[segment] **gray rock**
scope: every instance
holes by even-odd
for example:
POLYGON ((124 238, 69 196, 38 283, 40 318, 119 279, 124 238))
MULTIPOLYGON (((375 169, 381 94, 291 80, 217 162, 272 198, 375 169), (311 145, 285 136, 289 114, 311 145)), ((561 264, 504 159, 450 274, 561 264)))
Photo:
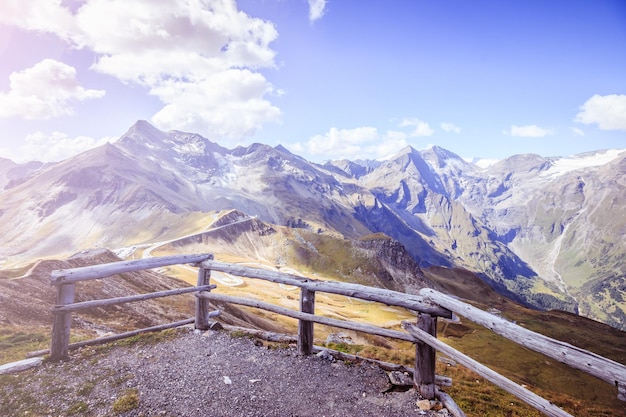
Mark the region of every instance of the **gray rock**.
POLYGON ((22 360, 15 362, 10 363, 0 366, 0 374, 7 374, 19 372, 27 369, 41 365, 43 361, 43 357, 36 357, 22 360))

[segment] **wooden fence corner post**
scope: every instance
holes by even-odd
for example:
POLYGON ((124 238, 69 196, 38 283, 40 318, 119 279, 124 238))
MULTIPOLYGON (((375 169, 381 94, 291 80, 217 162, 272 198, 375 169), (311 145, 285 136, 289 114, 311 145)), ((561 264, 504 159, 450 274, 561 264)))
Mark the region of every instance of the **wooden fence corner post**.
MULTIPOLYGON (((202 330, 209 330, 209 300, 201 297, 196 297, 196 306, 195 325, 195 329, 202 330)), ((197 286, 210 285, 211 269, 206 269, 201 265, 198 272, 197 286)), ((213 256, 212 254, 208 256, 208 260, 213 260, 213 256)))
MULTIPOLYGON (((423 342, 417 341, 416 344, 415 365, 414 380, 414 386, 419 393, 425 398, 430 400, 435 399, 436 390, 435 381, 435 349, 423 342)), ((435 337, 437 333, 437 318, 425 313, 418 313, 417 327, 422 330, 435 337)))
MULTIPOLYGON (((314 327, 314 322, 303 320, 299 320, 298 327, 298 350, 301 355, 310 355, 313 351, 314 327)), ((302 286, 300 296, 300 311, 306 313, 314 314, 315 304, 315 291, 310 290, 303 287, 302 286)))
MULTIPOLYGON (((64 311, 53 311, 53 324, 50 354, 50 361, 56 361, 67 360, 69 357, 68 353, 72 313, 64 311)), ((57 285, 56 306, 62 306, 74 303, 75 283, 65 284, 57 285)))

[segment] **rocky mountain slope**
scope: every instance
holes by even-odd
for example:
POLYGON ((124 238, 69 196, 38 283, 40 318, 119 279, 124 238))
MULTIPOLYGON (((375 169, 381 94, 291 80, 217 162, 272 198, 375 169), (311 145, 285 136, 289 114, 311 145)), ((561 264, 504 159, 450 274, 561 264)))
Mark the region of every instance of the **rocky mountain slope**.
MULTIPOLYGON (((114 262, 121 260, 109 251, 101 249, 81 252, 65 260, 46 260, 38 262, 27 271, 26 276, 15 275, 22 271, 10 270, 0 271, 0 323, 4 326, 11 326, 25 329, 41 327, 45 327, 47 333, 52 319, 51 310, 55 303, 56 289, 50 283, 50 274, 52 270, 73 268, 102 263, 114 262)), ((128 303, 122 307, 89 309, 75 315, 73 326, 73 330, 92 337, 110 332, 120 332, 188 318, 193 310, 193 297, 176 296, 168 299, 152 300, 142 303, 128 303)), ((118 297, 150 291, 168 290, 186 285, 170 277, 150 271, 142 271, 123 274, 104 280, 82 282, 77 285, 76 296, 77 302, 93 299, 118 297)))
MULTIPOLYGON (((45 340, 49 340, 50 328, 52 321, 52 308, 55 304, 56 288, 49 284, 52 270, 75 268, 120 261, 119 257, 104 248, 79 252, 64 260, 48 260, 40 261, 29 267, 27 271, 13 270, 0 270, 0 333, 9 334, 17 330, 19 334, 36 333, 43 332, 45 340)), ((73 313, 72 334, 90 339, 110 333, 118 333, 187 319, 194 316, 195 300, 193 293, 106 307, 93 308, 73 313)), ((151 270, 144 270, 116 275, 105 279, 79 282, 76 287, 75 301, 79 302, 97 299, 112 298, 186 287, 190 285, 173 277, 151 270)), ((222 309, 220 319, 223 323, 275 331, 285 331, 275 323, 244 311, 234 306, 228 306, 222 309)), ((0 362, 5 362, 4 354, 0 354, 0 362)), ((9 354, 9 346, 4 346, 8 351, 3 353, 9 354)))
MULTIPOLYGON (((626 267, 622 242, 626 232, 626 218, 621 209, 626 203, 626 151, 613 150, 580 155, 569 158, 543 158, 536 155, 517 155, 483 170, 467 163, 459 157, 441 148, 435 147, 422 152, 409 148, 369 173, 360 177, 357 182, 373 192, 377 201, 365 217, 372 229, 384 231, 410 247, 420 241, 409 234, 404 241, 398 232, 403 226, 416 233, 451 264, 475 271, 500 291, 537 307, 563 309, 599 319, 621 328, 626 324, 624 297, 626 267)), ((425 260, 435 265, 447 265, 438 259, 429 257, 425 260)))
POLYGON ((268 223, 312 233, 322 239, 326 236, 345 238, 351 247, 358 247, 355 239, 374 233, 383 233, 403 245, 419 266, 463 267, 479 274, 484 280, 504 294, 539 308, 556 308, 577 312, 626 329, 626 291, 623 237, 626 233, 626 217, 623 213, 626 193, 626 151, 612 150, 561 158, 545 158, 535 155, 516 155, 484 170, 437 146, 423 151, 408 148, 386 161, 338 161, 319 166, 281 148, 258 144, 228 150, 196 134, 175 131, 163 132, 140 120, 117 141, 55 164, 19 165, 0 159, 0 261, 9 266, 45 257, 67 255, 88 247, 117 247, 167 240, 205 230, 217 211, 235 209, 268 223))
MULTIPOLYGON (((412 292, 423 286, 430 286, 470 300, 484 309, 490 309, 531 329, 596 352, 623 363, 626 357, 622 342, 624 333, 597 322, 563 312, 542 312, 529 310, 496 293, 471 272, 453 268, 431 267, 423 271, 400 243, 382 234, 367 235, 359 239, 350 240, 304 229, 269 224, 235 211, 220 214, 206 232, 165 243, 156 251, 185 253, 212 250, 219 258, 234 257, 271 261, 284 265, 297 265, 318 275, 332 274, 338 279, 412 292)), ((481 327, 463 319, 451 323, 440 321, 439 335, 454 346, 503 372, 513 372, 512 378, 539 390, 551 400, 579 415, 621 415, 622 404, 609 387, 566 366, 535 355, 481 327)), ((7 358, 7 348, 28 340, 36 342, 31 350, 49 346, 50 309, 54 299, 54 290, 49 284, 50 270, 120 260, 112 252, 104 250, 83 251, 64 261, 52 260, 42 261, 27 270, 0 270, 0 363, 7 358)), ((94 372, 62 373, 35 370, 36 376, 33 380, 11 379, 7 376, 2 382, 9 391, 0 401, 8 413, 56 409, 59 413, 70 412, 73 403, 83 399, 91 411, 110 405, 114 396, 121 394, 109 365, 117 363, 119 348, 110 345, 103 349, 85 349, 73 355, 71 363, 94 368, 94 372), (50 380, 59 374, 78 382, 77 387, 97 381, 101 388, 87 399, 78 392, 58 397, 45 387, 64 385, 50 380), (39 392, 43 400, 36 402, 18 400, 33 392, 39 392), (49 381, 41 386, 41 378, 49 381)), ((189 317, 193 311, 193 295, 184 295, 73 314, 72 334, 92 336, 110 331, 117 332, 189 317)), ((190 370, 203 368, 199 363, 207 360, 206 354, 193 355, 206 348, 215 354, 215 332, 208 339, 198 335, 178 336, 170 339, 171 333, 142 338, 135 346, 140 357, 138 373, 148 375, 155 354, 165 357, 180 357, 187 366, 178 367, 189 374, 190 370), (201 339, 212 342, 203 348, 196 343, 201 339)), ((107 297, 182 286, 182 282, 156 271, 142 271, 80 284, 76 296, 81 300, 107 297)), ((511 398, 493 390, 485 381, 476 382, 476 375, 440 363, 440 372, 452 372, 455 399, 463 403, 476 414, 485 415, 494 410, 521 410, 518 401, 513 408, 511 398)), ((265 318, 262 312, 219 306, 222 311, 218 321, 281 332, 278 320, 265 318)), ((351 345, 363 355, 393 355, 393 362, 399 359, 411 363, 412 357, 397 356, 401 349, 380 337, 351 345)), ((254 287, 260 297, 271 297, 297 305, 297 294, 277 296, 279 289, 257 288, 256 283, 248 283, 236 289, 245 292, 254 287)), ((259 363, 261 353, 246 352, 256 368, 261 365, 271 369, 293 369, 293 363, 278 364, 265 357, 259 363)), ((319 296, 318 314, 340 314, 344 303, 319 296), (323 305, 336 308, 327 312, 323 305)), ((139 379, 136 384, 142 388, 141 402, 149 410, 153 401, 144 396, 144 388, 152 384, 151 379, 139 379)), ((182 391, 177 387, 164 391, 161 383, 158 393, 171 396, 182 391)), ((223 347, 232 350, 237 342, 230 339, 223 347)), ((228 375, 236 382, 231 370, 216 376, 220 382, 223 375, 228 375)), ((314 381, 325 373, 317 371, 312 373, 314 381)), ((196 378, 183 378, 197 387, 196 378)), ((128 376, 128 362, 120 367, 128 376)), ((394 315, 392 322, 396 326, 401 318, 394 315)), ((370 317, 376 319, 381 311, 375 310, 370 317)), ((360 380, 373 381, 372 375, 364 376, 360 380)), ((226 289, 216 280, 219 293, 226 289)), ((372 311, 375 307, 368 303, 365 310, 372 311)), ((234 366, 239 369, 240 361, 233 361, 234 366)), ((352 314, 363 307, 352 307, 352 314)), ((154 366, 154 370, 164 370, 163 366, 154 366)), ((325 335, 315 343, 323 343, 325 335)), ((224 357, 217 358, 223 366, 224 357)), ((118 344, 128 347, 127 341, 118 344)))

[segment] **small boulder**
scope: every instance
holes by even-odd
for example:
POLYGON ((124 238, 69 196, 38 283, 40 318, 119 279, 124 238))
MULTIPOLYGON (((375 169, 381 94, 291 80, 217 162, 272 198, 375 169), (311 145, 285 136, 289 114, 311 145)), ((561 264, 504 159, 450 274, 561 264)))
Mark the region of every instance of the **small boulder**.
POLYGON ((43 357, 35 357, 31 358, 22 360, 15 362, 10 363, 0 366, 0 374, 6 374, 13 373, 25 370, 33 367, 38 366, 43 362, 43 357))
POLYGON ((328 350, 324 349, 325 350, 321 350, 318 354, 317 352, 316 357, 322 359, 327 360, 334 363, 335 359, 332 355, 328 350))
POLYGON ((431 410, 431 404, 430 400, 425 399, 423 400, 418 400, 416 403, 416 404, 420 410, 424 411, 428 411, 431 410))
POLYGON ((344 333, 333 333, 329 334, 326 340, 326 344, 333 343, 338 344, 342 344, 353 345, 354 343, 353 339, 348 335, 344 333))
POLYGON ((391 384, 399 386, 413 386, 413 381, 412 377, 405 373, 398 371, 392 371, 388 373, 388 374, 391 384))

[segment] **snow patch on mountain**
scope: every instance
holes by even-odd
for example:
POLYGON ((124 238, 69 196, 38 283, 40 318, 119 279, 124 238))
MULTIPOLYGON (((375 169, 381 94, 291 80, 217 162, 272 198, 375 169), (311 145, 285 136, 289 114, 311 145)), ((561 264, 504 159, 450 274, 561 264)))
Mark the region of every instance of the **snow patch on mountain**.
POLYGON ((560 158, 553 160, 552 165, 549 169, 541 173, 541 177, 555 177, 566 174, 573 171, 605 165, 626 153, 624 150, 612 149, 597 152, 581 154, 566 158, 560 158))
POLYGON ((550 308, 568 306, 574 296, 594 302, 583 286, 591 279, 609 279, 624 272, 622 239, 626 220, 619 208, 624 207, 626 162, 626 150, 608 150, 560 158, 549 158, 531 154, 513 156, 483 169, 438 146, 419 151, 409 146, 388 161, 333 161, 319 166, 278 147, 258 143, 229 150, 197 134, 174 131, 162 132, 141 120, 117 141, 54 165, 29 169, 0 159, 0 235, 5 237, 0 249, 0 258, 41 257, 62 250, 98 246, 120 247, 177 235, 177 230, 194 231, 192 224, 207 213, 235 209, 276 225, 292 224, 295 219, 304 221, 313 229, 352 239, 380 231, 401 242, 423 265, 458 266, 481 272, 497 285, 532 296, 529 280, 542 279, 550 288, 538 287, 545 295, 556 294, 569 304, 544 304, 550 308))

